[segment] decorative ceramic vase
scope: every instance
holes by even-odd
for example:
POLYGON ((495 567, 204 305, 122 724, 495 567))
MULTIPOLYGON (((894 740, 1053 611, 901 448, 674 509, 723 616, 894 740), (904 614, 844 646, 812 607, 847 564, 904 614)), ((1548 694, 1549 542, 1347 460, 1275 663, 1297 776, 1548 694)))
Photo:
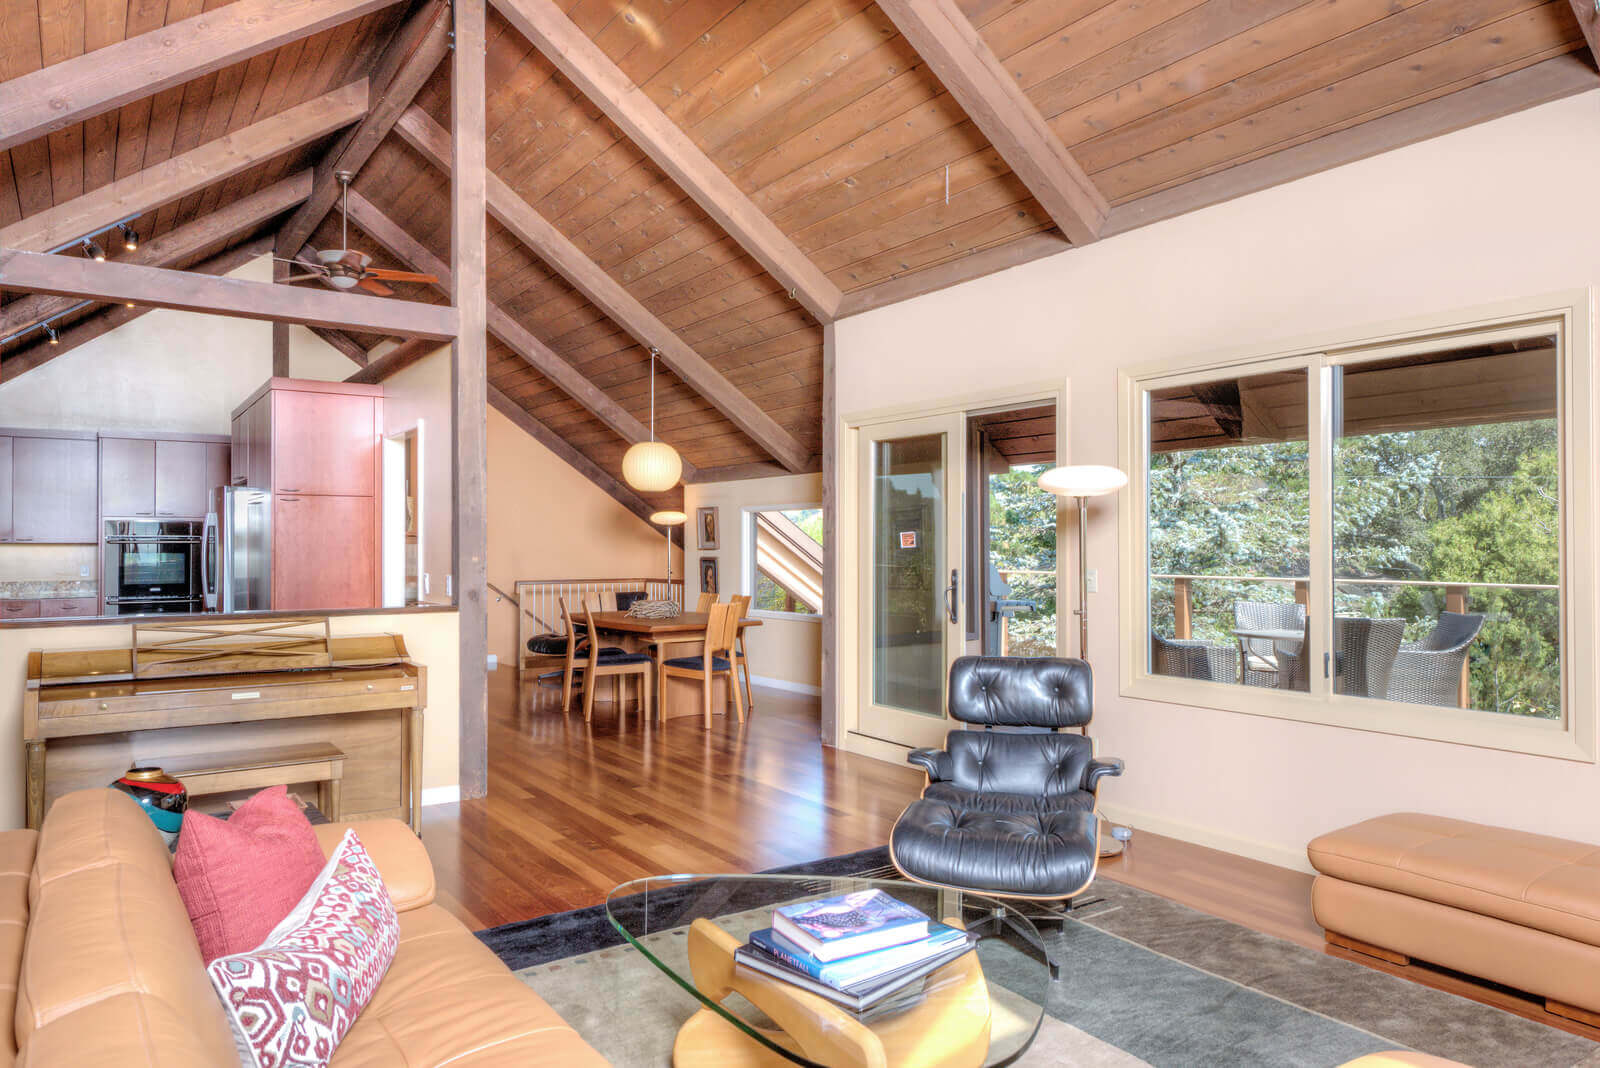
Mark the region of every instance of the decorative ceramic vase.
POLYGON ((188 803, 188 793, 181 781, 168 775, 159 767, 134 767, 113 783, 112 787, 122 791, 137 801, 155 824, 170 848, 177 840, 188 803))

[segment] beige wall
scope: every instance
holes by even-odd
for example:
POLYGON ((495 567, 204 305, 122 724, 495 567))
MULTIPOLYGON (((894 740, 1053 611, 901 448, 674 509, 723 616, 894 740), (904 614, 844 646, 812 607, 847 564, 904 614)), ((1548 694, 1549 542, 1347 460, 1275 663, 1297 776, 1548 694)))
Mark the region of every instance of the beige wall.
MULTIPOLYGON (((1595 176, 1600 173, 1600 90, 1325 173, 838 324, 838 408, 840 415, 1066 377, 1071 379, 1070 446, 1073 463, 1118 463, 1117 368, 1187 357, 1600 284, 1600 211, 1595 210, 1595 176)), ((1129 822, 1286 864, 1304 865, 1304 844, 1320 832, 1388 810, 1424 811, 1598 841, 1600 768, 1587 764, 1120 697, 1116 691, 1119 623, 1116 584, 1103 578, 1091 601, 1090 659, 1100 667, 1095 732, 1102 752, 1127 758, 1127 774, 1106 788, 1107 809, 1129 822)), ((1088 548, 1104 577, 1119 563, 1115 512, 1097 508, 1088 548)), ((842 688, 842 720, 854 717, 854 691, 842 688)), ((1584 531, 1577 544, 1593 552, 1593 531, 1584 531)))
MULTIPOLYGON (((271 323, 166 310, 154 310, 13 380, 0 383, 0 425, 45 429, 110 430, 156 430, 183 433, 229 434, 233 409, 271 376, 271 323)), ((291 374, 296 377, 329 380, 343 379, 356 369, 353 363, 306 328, 291 327, 291 374)), ((228 277, 271 282, 271 257, 263 256, 235 270, 228 277)))
POLYGON ((438 604, 453 604, 453 596, 447 592, 447 581, 453 570, 453 399, 451 349, 447 344, 429 356, 401 370, 383 381, 385 435, 390 436, 421 425, 422 442, 419 467, 422 485, 421 524, 423 550, 420 571, 430 576, 429 593, 419 595, 421 600, 438 604))
MULTIPOLYGON (((822 496, 821 474, 784 476, 687 486, 685 494, 689 559, 689 604, 699 592, 698 566, 701 555, 717 557, 722 600, 734 593, 753 594, 753 576, 745 575, 748 535, 743 510, 779 507, 820 507, 822 496), (704 506, 717 506, 720 529, 718 550, 697 550, 696 510, 704 506)), ((746 632, 747 652, 755 679, 806 692, 820 693, 821 621, 765 617, 761 626, 746 632)))
MULTIPOLYGON (((488 581, 513 594, 513 582, 525 579, 636 577, 665 576, 666 549, 663 531, 644 522, 498 412, 488 410, 488 581)), ((502 671, 515 669, 516 606, 509 602, 496 603, 490 596, 490 652, 499 656, 502 671)), ((682 555, 673 547, 672 577, 681 577, 682 555)))

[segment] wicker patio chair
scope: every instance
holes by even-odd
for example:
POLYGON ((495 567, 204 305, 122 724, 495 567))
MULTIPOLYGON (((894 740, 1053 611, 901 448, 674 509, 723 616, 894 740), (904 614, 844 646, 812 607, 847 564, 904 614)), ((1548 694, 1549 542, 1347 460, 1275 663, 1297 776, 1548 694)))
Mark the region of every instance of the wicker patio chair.
POLYGON ((1484 616, 1480 614, 1442 612, 1432 632, 1419 642, 1400 645, 1387 686, 1387 697, 1391 700, 1445 706, 1457 706, 1462 668, 1469 650, 1482 628, 1484 616))
MULTIPOLYGON (((1241 601, 1234 605, 1235 627, 1246 629, 1303 630, 1306 622, 1305 606, 1297 603, 1273 603, 1241 601)), ((1272 640, 1256 638, 1239 638, 1238 642, 1244 665, 1243 681, 1246 685, 1265 686, 1279 686, 1279 651, 1272 640)))
MULTIPOLYGON (((1363 617, 1340 617, 1335 620, 1335 690, 1339 693, 1378 698, 1385 696, 1404 632, 1405 621, 1401 619, 1375 619, 1363 617)), ((1303 647, 1297 652, 1280 651, 1277 681, 1280 689, 1309 690, 1309 658, 1303 647)))
POLYGON ((1198 640, 1165 638, 1152 632, 1152 674, 1212 681, 1233 682, 1237 680, 1238 650, 1232 646, 1198 640))

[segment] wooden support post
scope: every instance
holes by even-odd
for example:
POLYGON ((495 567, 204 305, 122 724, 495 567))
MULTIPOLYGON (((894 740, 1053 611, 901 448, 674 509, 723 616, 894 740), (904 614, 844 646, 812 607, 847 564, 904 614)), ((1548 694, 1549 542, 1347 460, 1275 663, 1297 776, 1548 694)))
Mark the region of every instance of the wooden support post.
POLYGON ((1309 608, 1309 579, 1301 579, 1294 582, 1294 597, 1295 603, 1309 608))
MULTIPOLYGON (((1463 613, 1467 612, 1468 596, 1468 588, 1463 586, 1446 586, 1445 610, 1454 613, 1463 613)), ((1470 665, 1470 658, 1463 658, 1460 678, 1458 684, 1458 707, 1467 708, 1471 706, 1470 665)))
MULTIPOLYGON (((272 377, 290 377, 290 324, 286 322, 272 322, 272 377)), ((292 269, 290 264, 275 258, 273 262, 273 281, 284 285, 292 269)))
POLYGON ((1190 580, 1186 578, 1176 578, 1174 582, 1174 638, 1180 640, 1190 639, 1192 633, 1192 606, 1190 580))
POLYGON ((820 736, 825 745, 833 745, 837 737, 840 712, 837 588, 838 488, 838 456, 836 442, 836 326, 829 322, 823 324, 822 489, 823 533, 821 653, 821 685, 820 736))
POLYGON ((487 483, 486 472, 487 383, 486 182, 486 0, 456 0, 452 89, 453 131, 451 276, 453 301, 460 321, 453 348, 455 513, 454 520, 454 566, 459 619, 459 773, 462 798, 480 798, 487 795, 487 483))

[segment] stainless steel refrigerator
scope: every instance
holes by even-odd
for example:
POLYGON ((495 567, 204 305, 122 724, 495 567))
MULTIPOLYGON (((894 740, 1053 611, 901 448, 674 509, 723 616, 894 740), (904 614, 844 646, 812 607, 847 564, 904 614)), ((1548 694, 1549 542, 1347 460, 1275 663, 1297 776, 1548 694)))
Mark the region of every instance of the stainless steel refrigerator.
POLYGON ((269 491, 245 486, 224 486, 214 489, 204 532, 204 559, 202 564, 206 610, 230 612, 264 611, 271 608, 271 495, 269 491))

